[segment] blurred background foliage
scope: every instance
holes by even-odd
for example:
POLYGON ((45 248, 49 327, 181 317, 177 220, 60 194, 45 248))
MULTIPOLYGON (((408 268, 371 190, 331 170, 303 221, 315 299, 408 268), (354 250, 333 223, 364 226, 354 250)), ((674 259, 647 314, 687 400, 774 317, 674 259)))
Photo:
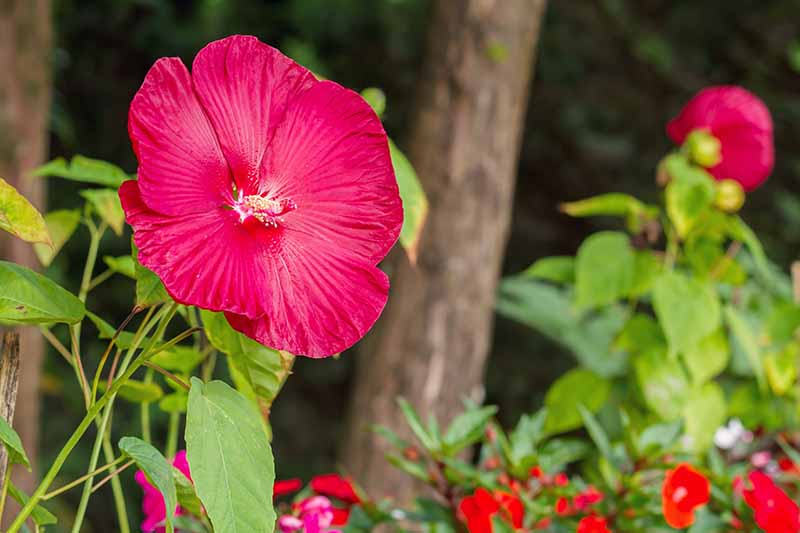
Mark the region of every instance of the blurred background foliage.
MULTIPOLYGON (((694 92, 707 85, 737 83, 764 98, 775 120, 777 167, 767 184, 749 197, 743 216, 760 234, 771 257, 783 267, 796 257, 800 236, 800 150, 800 0, 552 0, 546 16, 526 122, 511 235, 503 271, 510 275, 546 255, 573 254, 585 234, 602 227, 603 222, 571 219, 557 211, 558 203, 609 191, 625 191, 652 201, 655 166, 669 145, 664 126, 694 92)), ((358 90, 371 86, 381 87, 387 94, 386 128, 402 148, 414 99, 427 97, 415 90, 427 33, 428 0, 55 0, 54 97, 51 124, 51 157, 81 154, 113 161, 132 173, 136 165, 125 130, 130 99, 156 57, 179 55, 189 66, 196 51, 209 41, 234 33, 254 34, 319 74, 358 90)), ((352 371, 353 357, 299 362, 273 410, 274 444, 279 477, 304 477, 336 468, 335 457, 352 371)), ((539 405, 548 385, 574 363, 567 353, 526 327, 499 317, 488 371, 487 397, 508 424, 539 405)), ((48 359, 43 416, 43 460, 48 464, 84 411, 70 369, 53 353, 48 359)), ((50 268, 49 275, 71 290, 78 288, 88 236, 83 232, 72 240, 50 268)), ((114 278, 91 297, 87 307, 104 316, 125 317, 133 288, 123 278, 114 278)), ((53 179, 49 184, 50 209, 76 206, 80 201, 73 183, 53 179)), ((114 523, 110 501, 89 506, 93 531, 111 531, 114 523)), ((108 235, 102 253, 121 256, 127 247, 124 240, 108 235)), ((137 410, 118 410, 115 428, 138 425, 137 410)), ((87 459, 76 454, 63 474, 64 480, 80 476, 87 459)), ((131 510, 138 509, 140 496, 129 472, 124 476, 131 510)))

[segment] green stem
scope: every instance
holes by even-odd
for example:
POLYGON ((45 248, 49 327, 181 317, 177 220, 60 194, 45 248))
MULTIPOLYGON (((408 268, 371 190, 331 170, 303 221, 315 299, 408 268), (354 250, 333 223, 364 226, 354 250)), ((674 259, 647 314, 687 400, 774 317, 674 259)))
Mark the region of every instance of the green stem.
MULTIPOLYGON (((121 483, 118 476, 114 476, 111 481, 112 492, 119 525, 119 533, 130 533, 130 528, 125 499, 121 483)), ((105 459, 108 463, 114 460, 114 453, 110 438, 110 430, 104 434, 103 443, 103 450, 105 459)))
MULTIPOLYGON (((142 402, 140 409, 140 416, 142 432, 142 439, 149 444, 151 443, 150 411, 150 402, 142 402)), ((153 375, 153 370, 149 367, 145 374, 144 383, 147 384, 152 383, 153 375)))
MULTIPOLYGON (((111 413, 113 409, 114 397, 109 400, 98 428, 98 433, 94 442, 90 459, 89 471, 95 470, 98 461, 103 439, 106 432, 111 413)), ((94 476, 90 476, 86 480, 71 533, 79 533, 92 491, 94 476)), ((178 304, 174 303, 160 316, 155 336, 161 338, 167 325, 174 316, 177 310, 178 304)), ((144 337, 144 333, 131 345, 119 369, 119 373, 125 373, 136 350, 144 337)), ((141 360, 140 366, 146 361, 145 356, 149 356, 154 339, 153 338, 137 360, 141 360)), ((142 333, 148 330, 148 326, 139 326, 142 333)))
POLYGON ((10 478, 13 465, 10 461, 8 461, 6 471, 3 480, 2 491, 0 494, 0 519, 1 521, 4 512, 6 500, 7 500, 8 488, 11 482, 10 478))
POLYGON ((123 459, 119 457, 119 459, 109 463, 88 473, 57 489, 44 495, 41 500, 48 500, 71 489, 85 481, 88 477, 96 475, 113 467, 123 459))
POLYGON ((111 269, 107 269, 107 270, 103 272, 91 280, 88 287, 88 291, 92 290, 111 277, 116 272, 111 269))
POLYGON ((165 454, 168 459, 174 457, 177 452, 179 427, 180 425, 180 413, 176 412, 172 412, 169 416, 168 430, 166 442, 165 454))

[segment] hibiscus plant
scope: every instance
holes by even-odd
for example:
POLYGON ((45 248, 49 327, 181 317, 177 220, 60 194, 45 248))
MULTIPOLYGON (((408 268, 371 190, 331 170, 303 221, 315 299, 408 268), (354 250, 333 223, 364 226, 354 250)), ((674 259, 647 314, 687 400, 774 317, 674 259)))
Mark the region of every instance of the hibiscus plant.
MULTIPOLYGON (((0 516, 9 495, 20 503, 21 510, 10 522, 9 533, 31 526, 37 530, 55 522, 44 502, 69 490, 82 491, 71 531, 81 532, 90 496, 107 482, 113 492, 120 532, 131 531, 118 474, 133 465, 139 470, 134 478, 144 491, 142 531, 273 532, 277 521, 273 503, 274 468, 268 421, 270 407, 290 373, 295 356, 329 357, 350 348, 372 327, 388 299, 389 279, 377 266, 398 240, 412 257, 428 206, 410 163, 386 136, 379 117, 385 104, 380 91, 371 88, 362 95, 313 74, 255 37, 234 36, 210 43, 197 54, 190 72, 179 58, 160 58, 147 74, 130 107, 128 129, 139 167, 133 176, 113 164, 81 156, 54 160, 35 171, 36 176, 62 178, 87 184, 81 207, 41 214, 8 183, 0 179, 0 228, 32 243, 46 268, 81 225, 89 231, 89 250, 77 295, 27 267, 0 260, 0 325, 35 325, 75 372, 86 413, 31 495, 24 494, 9 481, 14 465, 30 466, 19 438, 7 421, 0 419, 0 439, 8 452, 9 465, 0 496, 0 516), (117 325, 92 312, 87 297, 113 275, 132 279, 130 314, 117 325), (113 438, 113 405, 123 401, 141 404, 142 435, 113 438), (90 429, 95 430, 85 477, 70 481, 59 477, 62 467, 90 429), (108 257, 99 250, 109 231, 131 247, 130 255, 108 257), (156 407, 169 415, 168 435, 150 434, 150 411, 156 407), (93 332, 105 344, 99 354, 88 349, 87 335, 93 332), (233 386, 214 377, 229 374, 233 386)), ((327 516, 324 495, 302 507, 306 516, 327 516)))

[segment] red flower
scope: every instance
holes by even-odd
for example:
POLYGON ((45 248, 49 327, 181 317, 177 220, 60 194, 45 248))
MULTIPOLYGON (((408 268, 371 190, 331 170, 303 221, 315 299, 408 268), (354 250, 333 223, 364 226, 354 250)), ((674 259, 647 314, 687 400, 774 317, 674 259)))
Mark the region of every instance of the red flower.
POLYGON ((129 132, 139 164, 137 180, 124 182, 119 194, 139 252, 139 261, 158 275, 175 301, 225 313, 232 327, 270 347, 319 358, 338 353, 357 342, 375 322, 387 301, 388 277, 376 267, 396 241, 402 224, 402 207, 390 157, 387 138, 378 117, 359 95, 330 81, 319 81, 304 68, 253 37, 234 36, 210 43, 197 54, 190 74, 179 58, 162 58, 151 68, 130 106, 129 132))
POLYGON ((758 471, 754 471, 749 474, 748 478, 753 488, 743 490, 743 495, 747 505, 753 509, 756 523, 767 533, 795 533, 800 530, 800 511, 795 503, 766 475, 758 471))
POLYGON ((576 533, 611 533, 607 526, 607 522, 606 518, 590 515, 581 519, 577 527, 576 533))
POLYGON ((350 508, 336 508, 332 508, 333 513, 333 517, 331 525, 336 526, 346 525, 349 519, 350 512, 350 508))
POLYGON ((674 119, 667 125, 667 133, 674 142, 682 144, 693 131, 705 130, 719 141, 720 159, 707 170, 718 180, 729 179, 736 180, 747 192, 755 189, 765 181, 771 172, 774 164, 773 127, 769 111, 760 99, 743 88, 735 86, 719 86, 704 89, 695 95, 674 119))
POLYGON ((694 510, 708 502, 710 497, 710 485, 708 479, 688 464, 682 463, 673 470, 668 470, 662 487, 662 510, 667 523, 674 528, 686 528, 694 522, 694 510))
POLYGON ((292 479, 275 481, 273 491, 273 497, 276 498, 296 492, 302 488, 302 480, 295 478, 292 479))
POLYGON ((495 515, 499 514, 516 529, 522 528, 524 511, 521 500, 510 494, 498 491, 493 494, 483 488, 478 488, 473 495, 463 498, 460 503, 459 508, 466 520, 469 533, 492 533, 492 519, 495 515))
POLYGON ((554 509, 557 515, 562 516, 566 516, 571 514, 572 510, 568 499, 562 496, 558 498, 555 504, 554 509))
POLYGON ((580 493, 574 497, 574 505, 577 510, 582 511, 599 502, 603 499, 604 495, 593 486, 589 486, 586 490, 580 493))
POLYGON ((554 483, 558 486, 560 487, 564 487, 568 486, 569 482, 569 477, 568 479, 567 475, 562 472, 555 475, 554 479, 554 483))
POLYGON ((342 477, 337 474, 327 474, 317 476, 312 479, 310 484, 313 491, 317 494, 335 498, 345 503, 352 504, 360 503, 361 500, 355 491, 350 480, 342 477))

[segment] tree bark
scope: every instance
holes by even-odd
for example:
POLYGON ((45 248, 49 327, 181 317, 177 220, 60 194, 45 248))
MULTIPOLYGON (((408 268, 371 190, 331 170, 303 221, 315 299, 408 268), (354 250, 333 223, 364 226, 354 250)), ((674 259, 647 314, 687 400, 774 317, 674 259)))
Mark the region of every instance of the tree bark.
MULTIPOLYGON (((13 424, 17 396, 19 377, 19 334, 15 332, 3 332, 0 339, 0 416, 10 424, 13 424)), ((0 479, 4 479, 7 466, 7 451, 3 446, 0 450, 0 479)))
POLYGON ((393 497, 400 502, 410 501, 414 482, 384 461, 385 443, 369 429, 374 424, 382 424, 405 435, 410 435, 394 400, 399 396, 407 398, 424 416, 435 414, 443 424, 461 411, 464 396, 483 401, 483 377, 491 338, 495 293, 508 233, 521 137, 538 35, 547 0, 441 0, 434 2, 426 63, 422 75, 416 112, 413 118, 408 152, 428 196, 431 210, 421 238, 417 265, 410 264, 405 255, 396 253, 390 261, 392 285, 388 306, 360 354, 342 453, 343 466, 372 494, 393 497))
MULTIPOLYGON (((0 107, 0 176, 13 185, 37 207, 42 208, 45 200, 43 181, 29 178, 30 171, 43 163, 47 152, 47 137, 51 92, 51 61, 52 35, 49 0, 0 0, 0 107)), ((15 426, 32 461, 37 457, 39 420, 39 386, 44 347, 43 340, 36 328, 21 328, 20 379, 15 426)), ((0 237, 0 258, 35 268, 38 264, 31 245, 6 235, 0 237)), ((20 469, 16 469, 20 486, 29 490, 36 477, 20 469)))

